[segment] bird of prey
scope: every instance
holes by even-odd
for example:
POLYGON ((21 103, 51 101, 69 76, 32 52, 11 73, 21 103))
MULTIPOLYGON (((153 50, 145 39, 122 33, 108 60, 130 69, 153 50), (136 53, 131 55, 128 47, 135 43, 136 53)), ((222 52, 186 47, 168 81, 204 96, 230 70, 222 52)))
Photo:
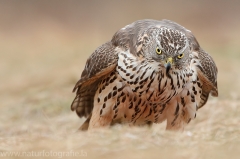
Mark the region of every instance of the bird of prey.
POLYGON ((166 130, 183 130, 185 125, 195 118, 197 110, 206 104, 209 94, 216 97, 218 96, 217 79, 217 67, 211 56, 201 48, 191 31, 172 21, 168 20, 157 21, 157 20, 146 19, 134 22, 124 27, 115 33, 110 41, 97 48, 88 59, 80 79, 76 84, 72 92, 76 91, 76 96, 71 106, 71 110, 76 112, 79 117, 86 117, 86 120, 79 129, 82 130, 91 130, 97 128, 108 127, 116 123, 123 123, 131 125, 148 125, 154 123, 160 123, 167 119, 166 130))

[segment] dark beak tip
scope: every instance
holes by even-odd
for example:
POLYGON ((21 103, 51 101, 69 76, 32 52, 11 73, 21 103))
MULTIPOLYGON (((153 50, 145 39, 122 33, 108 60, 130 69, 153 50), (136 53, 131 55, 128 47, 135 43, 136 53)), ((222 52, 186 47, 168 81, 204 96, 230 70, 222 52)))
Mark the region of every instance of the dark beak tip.
POLYGON ((166 74, 169 74, 169 72, 171 68, 171 64, 169 63, 167 63, 166 68, 166 74))

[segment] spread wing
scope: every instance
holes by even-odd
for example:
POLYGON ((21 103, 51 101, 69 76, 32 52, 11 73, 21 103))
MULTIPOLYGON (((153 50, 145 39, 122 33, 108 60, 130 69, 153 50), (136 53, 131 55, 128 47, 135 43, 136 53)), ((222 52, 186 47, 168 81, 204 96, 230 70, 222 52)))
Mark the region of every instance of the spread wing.
POLYGON ((79 117, 84 117, 82 116, 88 117, 91 112, 93 108, 93 102, 95 93, 97 89, 99 83, 102 78, 103 77, 108 74, 114 70, 117 64, 117 58, 118 58, 115 46, 113 46, 111 42, 107 42, 95 50, 91 56, 88 59, 85 66, 80 79, 76 84, 73 90, 74 93, 77 89, 75 100, 72 102, 71 109, 72 111, 76 110, 76 114, 77 113, 79 117))

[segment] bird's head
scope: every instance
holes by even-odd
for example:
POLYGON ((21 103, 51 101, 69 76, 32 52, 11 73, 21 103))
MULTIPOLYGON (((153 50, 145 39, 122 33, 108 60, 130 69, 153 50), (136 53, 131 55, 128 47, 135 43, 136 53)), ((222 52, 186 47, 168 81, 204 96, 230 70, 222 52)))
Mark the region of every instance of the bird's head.
POLYGON ((189 58, 190 52, 189 43, 187 38, 185 34, 177 30, 172 29, 164 27, 163 27, 159 29, 153 28, 152 30, 151 28, 144 34, 149 38, 145 38, 145 43, 142 47, 143 53, 144 53, 146 58, 160 63, 160 66, 166 69, 166 73, 168 74, 170 70, 177 70, 183 69, 188 66, 190 62, 189 58))

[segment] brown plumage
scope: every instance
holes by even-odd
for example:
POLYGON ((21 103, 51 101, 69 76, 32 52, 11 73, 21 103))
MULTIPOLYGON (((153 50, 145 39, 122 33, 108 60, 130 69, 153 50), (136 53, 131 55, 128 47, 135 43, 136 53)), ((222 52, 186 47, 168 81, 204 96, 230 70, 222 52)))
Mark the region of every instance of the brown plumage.
POLYGON ((167 119, 167 129, 174 130, 182 130, 185 124, 189 122, 196 117, 197 109, 206 104, 209 94, 213 96, 218 96, 217 81, 217 68, 211 56, 201 48, 193 34, 188 30, 176 23, 168 20, 157 21, 155 20, 140 20, 126 26, 115 33, 112 40, 97 48, 88 59, 84 70, 73 91, 76 91, 76 96, 70 108, 77 113, 79 117, 86 117, 87 119, 79 129, 84 130, 109 126, 118 123, 125 123, 131 125, 142 125, 161 122, 167 119))

